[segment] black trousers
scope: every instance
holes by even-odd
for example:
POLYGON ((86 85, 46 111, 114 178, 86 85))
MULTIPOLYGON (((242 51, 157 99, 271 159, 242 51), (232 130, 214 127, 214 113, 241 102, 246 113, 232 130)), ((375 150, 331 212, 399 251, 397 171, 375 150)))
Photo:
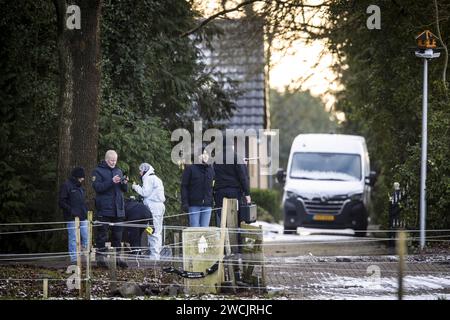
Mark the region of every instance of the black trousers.
POLYGON ((389 230, 392 232, 389 232, 389 239, 388 246, 391 247, 395 247, 395 246, 397 235, 396 231, 399 229, 400 217, 401 210, 399 206, 399 205, 396 204, 392 205, 392 203, 389 209, 389 230))
POLYGON ((146 221, 140 221, 138 222, 132 222, 132 223, 137 225, 138 224, 142 225, 144 227, 127 227, 126 230, 127 235, 129 244, 131 248, 137 248, 141 247, 141 241, 142 235, 145 230, 145 226, 147 226, 148 222, 146 221))
MULTIPOLYGON (((109 230, 111 230, 111 246, 117 248, 121 248, 122 236, 124 227, 120 226, 110 226, 107 224, 100 224, 96 229, 96 247, 98 251, 105 251, 105 242, 107 241, 108 237, 109 230)), ((112 223, 123 222, 125 218, 113 217, 101 216, 97 216, 97 220, 101 222, 107 222, 112 223)))

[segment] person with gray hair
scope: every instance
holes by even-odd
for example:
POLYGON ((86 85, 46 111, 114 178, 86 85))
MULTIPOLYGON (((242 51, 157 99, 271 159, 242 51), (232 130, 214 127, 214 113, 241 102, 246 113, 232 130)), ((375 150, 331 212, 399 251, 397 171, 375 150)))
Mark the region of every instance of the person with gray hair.
MULTIPOLYGON (((105 268, 107 267, 104 257, 106 249, 105 244, 108 238, 109 230, 109 225, 111 222, 111 244, 119 253, 121 247, 123 228, 119 223, 125 221, 125 213, 123 193, 128 191, 128 178, 124 176, 122 170, 117 167, 118 154, 113 150, 108 150, 105 155, 105 160, 100 163, 94 170, 92 174, 92 186, 96 193, 95 203, 96 209, 96 219, 103 223, 96 228, 97 266, 105 268)), ((127 263, 119 258, 116 263, 123 268, 127 267, 127 263)))
POLYGON ((139 195, 143 197, 144 204, 149 208, 152 213, 154 229, 153 234, 148 236, 148 240, 150 251, 150 259, 159 260, 162 246, 162 235, 163 217, 165 210, 164 201, 165 203, 164 187, 161 179, 156 176, 154 168, 149 163, 140 163, 139 169, 142 180, 142 186, 137 184, 133 183, 132 187, 139 195))

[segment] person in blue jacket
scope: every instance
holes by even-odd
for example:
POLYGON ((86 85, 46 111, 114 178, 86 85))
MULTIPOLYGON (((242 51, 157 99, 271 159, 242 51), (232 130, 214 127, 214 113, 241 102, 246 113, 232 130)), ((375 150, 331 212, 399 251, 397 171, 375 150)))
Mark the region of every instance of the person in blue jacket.
MULTIPOLYGON (((122 170, 116 166, 118 155, 114 150, 108 150, 105 155, 105 160, 101 162, 93 172, 92 177, 92 186, 96 193, 95 203, 96 209, 96 219, 101 222, 114 223, 123 222, 125 219, 125 212, 123 192, 127 192, 128 188, 128 178, 124 176, 122 170)), ((96 233, 97 262, 97 266, 102 267, 107 267, 104 259, 105 243, 108 237, 109 224, 102 224, 96 228, 97 234, 96 233)), ((119 225, 115 225, 111 227, 111 246, 120 252, 122 238, 123 228, 119 225)), ((125 268, 127 267, 126 263, 119 258, 117 261, 119 266, 125 268)))
POLYGON ((211 214, 213 203, 213 189, 214 171, 212 166, 208 164, 209 154, 203 149, 198 162, 198 163, 186 166, 182 176, 181 188, 182 208, 184 212, 189 212, 189 223, 191 227, 208 227, 210 223, 211 214))
POLYGON ((71 177, 62 184, 60 188, 58 201, 60 207, 63 211, 64 218, 67 222, 68 232, 68 247, 71 263, 77 263, 77 258, 76 237, 75 222, 74 220, 77 216, 80 220, 80 226, 81 244, 85 249, 87 246, 88 234, 87 207, 85 199, 85 189, 81 186, 85 178, 85 172, 83 167, 75 167, 71 173, 71 177))

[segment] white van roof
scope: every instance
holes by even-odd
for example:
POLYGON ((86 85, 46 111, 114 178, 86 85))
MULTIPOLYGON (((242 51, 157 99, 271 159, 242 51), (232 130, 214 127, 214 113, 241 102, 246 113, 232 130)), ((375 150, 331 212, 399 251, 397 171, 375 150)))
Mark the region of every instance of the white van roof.
POLYGON ((364 137, 355 135, 329 134, 299 134, 294 140, 291 148, 291 152, 316 152, 339 153, 351 153, 360 154, 364 152, 365 146, 365 141, 364 137))

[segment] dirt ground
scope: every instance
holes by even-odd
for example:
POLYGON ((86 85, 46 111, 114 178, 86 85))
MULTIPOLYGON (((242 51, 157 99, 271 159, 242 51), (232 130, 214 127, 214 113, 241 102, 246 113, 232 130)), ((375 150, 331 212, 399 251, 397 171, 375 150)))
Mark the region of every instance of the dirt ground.
MULTIPOLYGON (((93 268, 91 279, 91 299, 130 298, 153 299, 174 299, 178 298, 189 299, 218 299, 218 295, 187 295, 184 291, 183 277, 162 271, 162 266, 152 268, 139 268, 118 269, 116 274, 117 280, 112 283, 109 270, 93 268)), ((48 278, 48 299, 80 299, 79 290, 74 288, 73 273, 67 273, 66 268, 35 266, 28 264, 12 264, 8 265, 0 265, 0 299, 43 299, 43 281, 48 278)), ((227 299, 249 298, 256 299, 267 298, 266 291, 243 288, 232 293, 220 296, 227 299)))
MULTIPOLYGON (((74 284, 72 274, 66 272, 66 268, 47 268, 38 266, 24 265, 4 265, 0 266, 0 297, 4 299, 40 299, 43 295, 43 279, 48 278, 48 291, 50 297, 79 298, 79 291, 76 289, 68 289, 73 285, 67 285, 67 282, 74 284)), ((176 286, 177 282, 173 275, 163 273, 159 271, 146 269, 120 270, 117 270, 117 288, 128 282, 134 282, 138 283, 141 289, 145 294, 150 295, 168 294, 168 289, 169 285, 176 286)), ((91 291, 93 296, 100 297, 120 296, 119 292, 111 292, 111 287, 110 276, 108 270, 94 268, 92 271, 91 291)))
MULTIPOLYGON (((265 256, 265 273, 266 285, 265 289, 246 286, 220 295, 187 296, 184 291, 184 280, 180 276, 162 271, 171 263, 137 263, 129 259, 129 269, 117 269, 117 279, 113 283, 109 270, 93 267, 91 279, 91 299, 129 298, 150 299, 288 299, 395 299, 397 287, 398 257, 391 255, 356 256, 316 256, 312 255, 292 256, 265 256)), ((12 262, 0 264, 0 299, 43 299, 43 281, 48 278, 48 298, 53 299, 79 299, 79 290, 74 289, 74 275, 67 272, 67 261, 47 261, 38 263, 29 262, 25 263, 12 262)), ((428 247, 422 253, 417 247, 410 247, 406 258, 405 281, 406 294, 412 299, 450 299, 450 253, 448 243, 428 247)))

